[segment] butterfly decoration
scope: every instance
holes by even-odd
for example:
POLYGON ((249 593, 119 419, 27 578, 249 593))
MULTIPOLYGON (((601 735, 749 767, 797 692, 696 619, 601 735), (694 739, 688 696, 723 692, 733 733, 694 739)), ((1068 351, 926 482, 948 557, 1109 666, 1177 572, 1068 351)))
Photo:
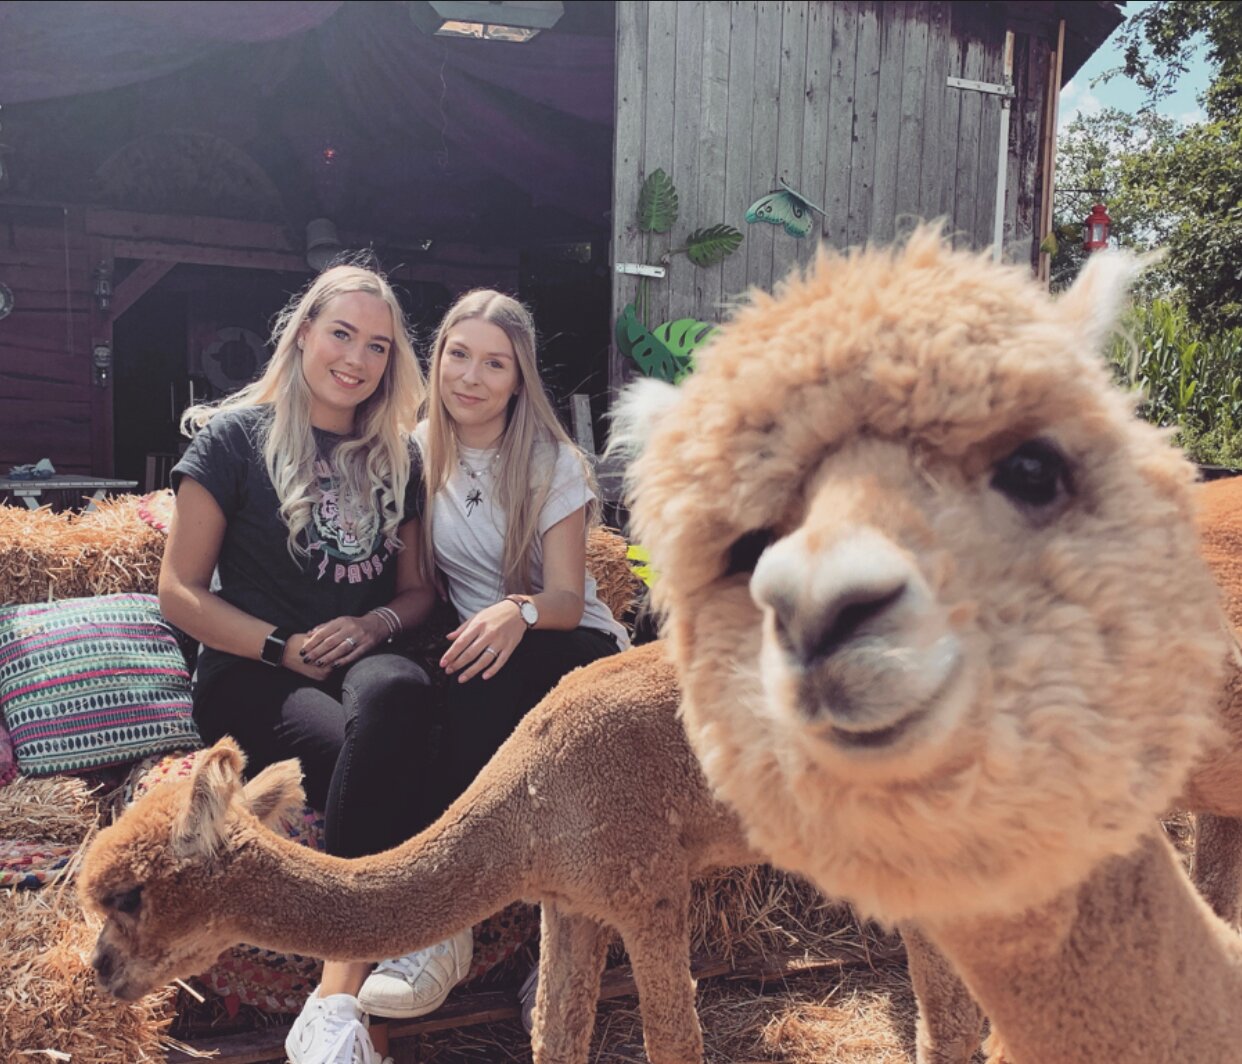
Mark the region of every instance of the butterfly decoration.
POLYGON ((757 200, 746 210, 745 219, 749 224, 761 221, 784 227, 788 234, 800 239, 806 237, 812 228, 814 220, 813 211, 822 215, 826 213, 823 209, 813 204, 781 180, 780 187, 757 200))

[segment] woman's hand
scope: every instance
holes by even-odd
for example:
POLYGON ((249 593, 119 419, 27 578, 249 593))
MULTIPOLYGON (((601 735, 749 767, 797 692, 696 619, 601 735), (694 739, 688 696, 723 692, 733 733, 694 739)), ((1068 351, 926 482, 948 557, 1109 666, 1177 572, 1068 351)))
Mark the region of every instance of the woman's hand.
MULTIPOLYGON (((325 677, 332 669, 351 665, 388 637, 390 631, 382 619, 372 614, 367 614, 361 617, 342 616, 323 623, 310 631, 297 649, 297 656, 307 665, 323 669, 325 677)), ((287 650, 286 665, 291 655, 287 650)))
POLYGON ((331 667, 320 667, 305 659, 299 652, 305 644, 309 637, 307 633, 296 633, 287 640, 282 662, 283 666, 300 675, 305 676, 317 682, 322 682, 328 679, 333 671, 331 667))
POLYGON ((506 663, 525 634, 526 624, 514 602, 505 600, 487 607, 477 613, 471 619, 447 635, 453 643, 439 662, 449 675, 460 672, 459 682, 465 683, 481 673, 485 681, 497 674, 506 663))

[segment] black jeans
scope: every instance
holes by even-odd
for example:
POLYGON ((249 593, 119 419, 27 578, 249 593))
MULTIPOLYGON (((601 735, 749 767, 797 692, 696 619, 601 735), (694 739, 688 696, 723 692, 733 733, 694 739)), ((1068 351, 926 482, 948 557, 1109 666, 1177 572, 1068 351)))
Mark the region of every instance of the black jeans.
POLYGON ((428 672, 410 659, 394 653, 371 654, 321 684, 286 669, 207 651, 201 660, 194 695, 194 719, 206 743, 230 734, 247 754, 247 777, 276 761, 296 757, 301 761, 308 802, 325 813, 325 840, 327 852, 348 858, 377 853, 399 844, 425 826, 417 820, 427 801, 415 792, 437 758, 433 750, 434 702, 428 672))
POLYGON ((463 685, 450 676, 442 692, 445 750, 446 755, 428 774, 416 831, 432 823, 472 781, 521 720, 568 672, 619 650, 614 637, 600 630, 582 627, 571 631, 528 630, 503 669, 488 681, 477 676, 463 685))

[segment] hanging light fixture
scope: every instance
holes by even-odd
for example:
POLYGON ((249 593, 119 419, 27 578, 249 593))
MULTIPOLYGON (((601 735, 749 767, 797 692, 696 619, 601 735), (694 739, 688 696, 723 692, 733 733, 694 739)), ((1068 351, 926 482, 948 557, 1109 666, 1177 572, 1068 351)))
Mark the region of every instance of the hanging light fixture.
POLYGON ((315 218, 308 223, 306 229, 306 251, 305 258, 308 265, 317 272, 322 272, 343 248, 334 223, 329 218, 315 218))
POLYGON ((1096 203, 1084 221, 1084 238, 1083 249, 1089 253, 1108 247, 1110 234, 1111 220, 1103 203, 1096 203))
POLYGON ((416 0, 409 8, 411 18, 422 31, 436 35, 495 40, 521 43, 531 40, 543 30, 552 28, 564 14, 564 4, 559 0, 416 0))
POLYGON ((113 294, 111 281, 112 275, 112 269, 108 262, 103 261, 94 269, 94 282, 93 294, 98 308, 101 313, 106 313, 109 308, 113 294))

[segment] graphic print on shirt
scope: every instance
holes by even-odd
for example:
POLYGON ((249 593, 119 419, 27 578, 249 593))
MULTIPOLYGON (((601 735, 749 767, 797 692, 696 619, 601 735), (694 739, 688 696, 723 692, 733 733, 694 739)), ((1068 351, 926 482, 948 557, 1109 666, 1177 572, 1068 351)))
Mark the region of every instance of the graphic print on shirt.
POLYGON ((383 539, 377 515, 360 512, 357 506, 352 504, 342 505, 339 488, 339 480, 332 465, 321 457, 316 460, 314 470, 318 483, 319 499, 312 505, 311 522, 313 541, 308 545, 312 560, 319 556, 315 579, 331 578, 334 583, 359 583, 377 578, 392 559, 395 548, 395 543, 383 539))
POLYGON ((474 509, 483 502, 483 498, 481 489, 477 487, 473 487, 469 491, 466 497, 466 516, 470 517, 474 509))

